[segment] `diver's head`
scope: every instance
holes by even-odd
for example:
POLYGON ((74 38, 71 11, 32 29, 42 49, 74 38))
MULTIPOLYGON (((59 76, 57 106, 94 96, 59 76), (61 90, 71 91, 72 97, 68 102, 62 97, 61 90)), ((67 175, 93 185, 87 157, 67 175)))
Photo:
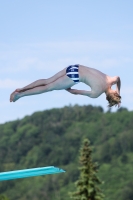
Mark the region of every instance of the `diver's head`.
POLYGON ((117 104, 119 108, 120 107, 121 101, 121 97, 117 92, 117 91, 110 89, 106 92, 106 99, 107 99, 109 103, 108 107, 117 106, 117 104))

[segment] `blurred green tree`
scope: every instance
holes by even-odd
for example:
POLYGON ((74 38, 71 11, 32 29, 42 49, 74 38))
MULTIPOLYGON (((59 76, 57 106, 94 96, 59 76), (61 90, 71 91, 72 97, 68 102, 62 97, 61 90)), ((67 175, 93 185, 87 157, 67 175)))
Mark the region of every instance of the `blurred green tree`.
POLYGON ((0 195, 0 200, 10 200, 4 195, 0 195))
POLYGON ((98 166, 97 163, 93 163, 92 160, 91 156, 92 152, 92 147, 90 147, 90 141, 87 139, 86 138, 83 142, 83 143, 80 150, 80 155, 79 159, 81 166, 79 169, 80 170, 80 174, 79 181, 78 179, 75 183, 77 190, 78 191, 70 193, 70 197, 75 200, 103 200, 104 198, 104 196, 102 192, 97 185, 102 183, 97 176, 97 171, 98 166))

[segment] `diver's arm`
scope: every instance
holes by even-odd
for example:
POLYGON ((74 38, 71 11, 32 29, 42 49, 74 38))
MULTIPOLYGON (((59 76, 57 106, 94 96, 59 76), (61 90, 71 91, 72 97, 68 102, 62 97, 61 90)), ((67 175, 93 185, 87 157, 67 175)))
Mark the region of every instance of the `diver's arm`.
POLYGON ((116 90, 120 96, 120 94, 121 82, 120 77, 117 77, 116 80, 116 90))
POLYGON ((96 98, 98 96, 94 95, 94 92, 92 91, 80 90, 68 88, 69 89, 65 89, 72 94, 78 95, 76 94, 87 96, 92 98, 96 98))

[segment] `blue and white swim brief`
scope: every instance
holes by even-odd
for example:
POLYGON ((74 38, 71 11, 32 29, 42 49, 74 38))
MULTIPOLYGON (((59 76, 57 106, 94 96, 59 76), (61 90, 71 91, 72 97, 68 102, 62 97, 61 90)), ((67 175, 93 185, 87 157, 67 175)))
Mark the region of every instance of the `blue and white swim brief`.
POLYGON ((69 65, 71 66, 67 67, 66 71, 66 75, 70 78, 76 83, 79 83, 79 72, 78 71, 79 65, 69 65))

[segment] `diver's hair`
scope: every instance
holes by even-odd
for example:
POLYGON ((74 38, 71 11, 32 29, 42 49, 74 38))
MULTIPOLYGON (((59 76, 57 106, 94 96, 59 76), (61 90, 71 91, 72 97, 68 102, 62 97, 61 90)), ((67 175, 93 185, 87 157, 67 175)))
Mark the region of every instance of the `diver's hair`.
POLYGON ((107 94, 106 99, 107 99, 109 103, 108 107, 111 107, 115 105, 116 106, 120 104, 121 102, 121 97, 116 91, 115 93, 111 93, 107 94))

